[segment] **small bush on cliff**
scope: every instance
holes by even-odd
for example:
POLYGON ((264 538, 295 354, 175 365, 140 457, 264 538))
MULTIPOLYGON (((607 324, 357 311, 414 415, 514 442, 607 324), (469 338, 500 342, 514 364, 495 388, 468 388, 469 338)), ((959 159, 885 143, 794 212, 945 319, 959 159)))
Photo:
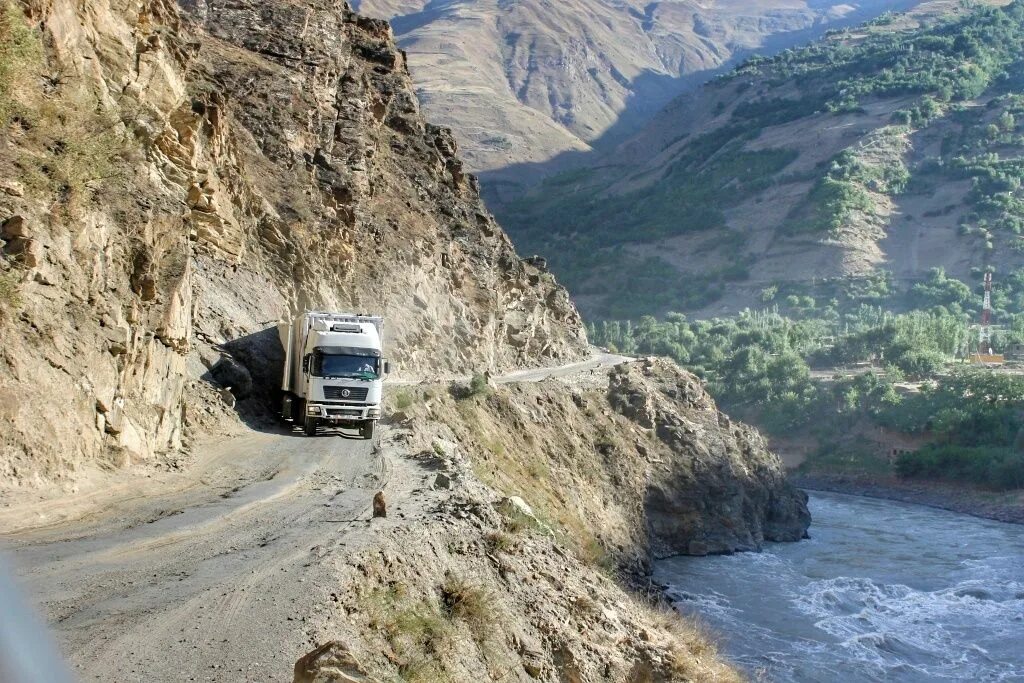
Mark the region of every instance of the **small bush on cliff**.
POLYGON ((469 383, 465 385, 458 383, 454 384, 450 390, 451 395, 457 400, 466 400, 475 396, 484 396, 488 394, 490 390, 489 379, 485 374, 479 373, 474 373, 471 378, 469 383))
POLYGON ((463 578, 449 574, 440 590, 443 608, 447 616, 451 619, 455 619, 465 622, 475 634, 484 634, 493 623, 497 612, 494 608, 494 598, 487 590, 463 578))
POLYGON ((474 373, 469 384, 469 396, 483 395, 488 392, 489 388, 488 378, 484 375, 480 373, 474 373))
POLYGON ((504 531, 494 531, 486 534, 484 539, 488 552, 492 553, 503 552, 507 553, 516 547, 512 536, 504 531))
POLYGON ((400 411, 404 411, 410 407, 414 401, 412 394, 409 392, 404 390, 396 393, 395 395, 394 404, 395 410, 400 411))

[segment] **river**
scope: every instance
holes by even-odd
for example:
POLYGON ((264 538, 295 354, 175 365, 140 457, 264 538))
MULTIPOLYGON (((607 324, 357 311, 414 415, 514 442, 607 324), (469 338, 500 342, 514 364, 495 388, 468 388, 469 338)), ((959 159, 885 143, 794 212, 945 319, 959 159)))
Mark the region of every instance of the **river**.
POLYGON ((836 494, 812 493, 810 503, 813 520, 810 540, 789 544, 772 544, 763 552, 728 556, 671 558, 656 564, 655 575, 680 611, 693 616, 716 632, 722 652, 757 680, 780 682, 1024 681, 1024 526, 1000 523, 914 505, 836 494))

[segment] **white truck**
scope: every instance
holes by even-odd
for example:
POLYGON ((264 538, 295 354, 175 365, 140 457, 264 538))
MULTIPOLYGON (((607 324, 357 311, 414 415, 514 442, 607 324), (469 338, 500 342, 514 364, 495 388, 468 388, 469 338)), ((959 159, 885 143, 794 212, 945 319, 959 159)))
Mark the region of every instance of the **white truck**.
POLYGON ((376 422, 380 419, 383 377, 389 372, 389 363, 382 357, 383 317, 347 313, 307 312, 291 322, 279 324, 278 329, 285 356, 282 386, 283 395, 281 416, 285 420, 302 426, 307 436, 316 436, 318 426, 327 424, 349 428, 358 428, 360 436, 365 439, 372 438, 376 422))

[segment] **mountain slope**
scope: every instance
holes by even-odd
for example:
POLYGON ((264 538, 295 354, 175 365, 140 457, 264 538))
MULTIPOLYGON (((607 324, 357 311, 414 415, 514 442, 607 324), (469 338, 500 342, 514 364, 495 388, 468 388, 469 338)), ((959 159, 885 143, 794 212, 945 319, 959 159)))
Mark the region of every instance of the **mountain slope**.
POLYGON ((665 109, 644 131, 586 170, 551 178, 533 197, 504 211, 507 225, 524 250, 551 254, 552 268, 567 279, 578 303, 596 317, 627 317, 667 311, 725 312, 773 301, 780 292, 806 294, 827 279, 829 296, 846 297, 852 287, 897 294, 938 267, 964 281, 990 266, 1005 272, 1019 264, 1024 211, 1019 188, 1024 140, 1019 122, 1024 104, 1021 53, 1024 42, 1024 5, 1018 2, 1003 8, 980 8, 964 16, 942 4, 909 16, 889 16, 860 29, 838 32, 815 45, 767 59, 754 59, 665 109))
POLYGON ((602 148, 622 139, 677 94, 740 53, 763 48, 776 49, 812 38, 830 24, 868 17, 898 3, 879 1, 813 3, 788 0, 700 3, 687 0, 645 1, 577 0, 554 3, 537 0, 359 0, 358 10, 393 21, 401 46, 408 51, 419 96, 429 117, 453 128, 463 146, 469 168, 483 173, 488 196, 511 197, 542 175, 574 164, 574 152, 585 152, 600 141, 602 148))
POLYGON ((221 401, 203 377, 220 372, 239 398, 272 396, 280 350, 273 324, 307 307, 381 311, 387 318, 388 351, 400 374, 538 365, 574 358, 585 352, 585 334, 564 290, 548 274, 520 261, 510 242, 480 202, 476 180, 463 171, 450 131, 424 123, 401 54, 395 49, 388 25, 327 3, 157 3, 140 12, 103 2, 17 5, 5 0, 0 15, 0 225, 0 481, 15 486, 79 478, 87 465, 115 466, 175 453, 187 434, 211 419, 221 401), (224 356, 252 362, 255 378, 224 356))

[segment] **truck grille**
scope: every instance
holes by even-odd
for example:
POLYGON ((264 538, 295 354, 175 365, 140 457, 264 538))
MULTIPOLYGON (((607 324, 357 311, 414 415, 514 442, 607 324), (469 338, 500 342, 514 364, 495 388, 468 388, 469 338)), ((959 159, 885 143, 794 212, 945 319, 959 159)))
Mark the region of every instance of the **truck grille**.
POLYGON ((327 412, 328 416, 337 416, 360 417, 362 414, 362 410, 357 408, 355 409, 328 409, 327 412))
POLYGON ((365 401, 368 394, 368 387, 348 387, 326 386, 324 390, 325 399, 332 400, 357 401, 365 401), (348 391, 348 395, 343 394, 348 391))

